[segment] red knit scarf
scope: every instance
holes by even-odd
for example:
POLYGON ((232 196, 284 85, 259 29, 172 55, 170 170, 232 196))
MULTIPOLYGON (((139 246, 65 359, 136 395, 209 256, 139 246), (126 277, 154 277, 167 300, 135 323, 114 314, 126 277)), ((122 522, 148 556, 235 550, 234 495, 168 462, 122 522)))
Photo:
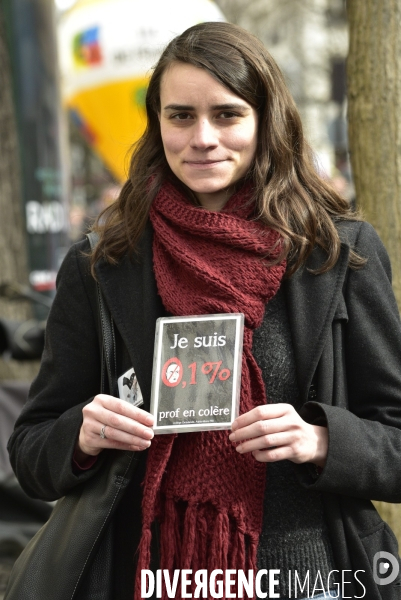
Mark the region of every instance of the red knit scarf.
MULTIPOLYGON (((135 598, 140 598, 140 570, 149 567, 152 522, 157 518, 160 524, 160 569, 209 569, 256 569, 257 545, 262 526, 266 467, 249 453, 240 455, 229 440, 227 431, 214 431, 155 436, 150 447, 144 483, 142 536, 139 549, 135 598)), ((250 219, 253 213, 252 190, 250 186, 244 187, 232 197, 221 212, 213 212, 192 205, 170 182, 166 182, 154 200, 150 216, 154 231, 153 249, 155 274, 159 293, 167 311, 174 315, 195 315, 219 313, 244 313, 245 320, 240 407, 241 414, 266 402, 265 389, 260 370, 251 352, 253 330, 262 323, 266 303, 276 294, 285 270, 285 262, 269 267, 265 259, 277 256, 280 249, 280 239, 277 233, 259 222, 250 219)))

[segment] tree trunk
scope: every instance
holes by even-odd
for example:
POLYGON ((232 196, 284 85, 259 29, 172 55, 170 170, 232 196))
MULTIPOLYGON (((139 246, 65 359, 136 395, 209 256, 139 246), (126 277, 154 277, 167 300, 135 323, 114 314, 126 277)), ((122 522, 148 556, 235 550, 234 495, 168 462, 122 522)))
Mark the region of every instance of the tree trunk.
POLYGON ((393 286, 399 307, 401 307, 401 4, 400 0, 348 0, 347 5, 350 33, 350 47, 347 67, 348 91, 349 138, 357 204, 362 210, 364 216, 377 230, 390 255, 393 272, 393 286))
MULTIPOLYGON (((22 215, 20 182, 18 139, 13 104, 11 72, 2 9, 0 4, 0 158, 0 284, 7 282, 27 283, 27 261, 23 219, 22 215)), ((37 370, 37 364, 29 361, 20 362, 0 360, 0 381, 6 379, 32 379, 37 370)), ((25 302, 16 302, 0 299, 0 317, 8 319, 24 320, 30 317, 30 306, 25 302)))
MULTIPOLYGON (((401 0, 348 0, 347 6, 350 34, 350 46, 347 66, 349 135, 352 168, 355 185, 357 206, 362 209, 363 215, 377 230, 389 253, 393 271, 393 286, 399 307, 401 307, 401 27, 401 0)), ((401 506, 376 502, 378 510, 395 532, 401 545, 401 506)))

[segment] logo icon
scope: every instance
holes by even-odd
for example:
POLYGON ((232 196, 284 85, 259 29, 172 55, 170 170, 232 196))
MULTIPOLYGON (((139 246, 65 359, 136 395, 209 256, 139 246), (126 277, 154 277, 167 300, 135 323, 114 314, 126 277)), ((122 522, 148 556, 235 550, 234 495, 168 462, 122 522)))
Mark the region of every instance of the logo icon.
POLYGON ((386 585, 394 582, 398 575, 400 568, 398 558, 386 551, 379 551, 374 555, 373 562, 373 577, 375 582, 379 585, 386 585))
POLYGON ((103 59, 100 45, 99 34, 99 27, 95 26, 75 35, 73 39, 72 48, 73 52, 74 62, 77 67, 86 67, 95 66, 101 64, 103 59))

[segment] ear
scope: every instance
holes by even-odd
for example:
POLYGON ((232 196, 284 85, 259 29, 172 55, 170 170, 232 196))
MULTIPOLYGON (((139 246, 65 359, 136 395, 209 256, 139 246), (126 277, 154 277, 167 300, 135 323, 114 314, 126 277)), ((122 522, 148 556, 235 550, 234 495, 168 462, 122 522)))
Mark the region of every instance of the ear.
POLYGON ((160 123, 161 118, 161 114, 159 111, 157 114, 159 121, 160 123))

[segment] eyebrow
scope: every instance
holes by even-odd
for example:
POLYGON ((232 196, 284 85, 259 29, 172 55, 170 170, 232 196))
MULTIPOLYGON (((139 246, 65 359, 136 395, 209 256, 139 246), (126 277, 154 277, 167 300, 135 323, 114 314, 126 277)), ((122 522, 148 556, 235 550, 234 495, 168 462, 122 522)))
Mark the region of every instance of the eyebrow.
MULTIPOLYGON (((250 110, 248 106, 242 104, 228 103, 223 104, 219 104, 210 106, 212 110, 239 110, 243 111, 250 110)), ((169 104, 164 107, 164 110, 195 110, 195 107, 191 105, 169 104)))

